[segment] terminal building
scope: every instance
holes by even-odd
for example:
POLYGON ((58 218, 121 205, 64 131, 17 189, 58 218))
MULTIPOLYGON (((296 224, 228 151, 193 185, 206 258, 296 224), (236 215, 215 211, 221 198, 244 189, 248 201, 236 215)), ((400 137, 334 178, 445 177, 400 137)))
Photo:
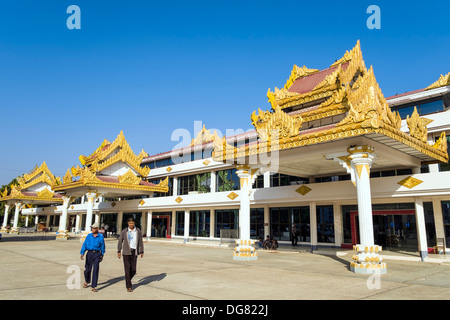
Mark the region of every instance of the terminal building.
MULTIPOLYGON (((89 225, 94 221, 107 225, 112 233, 119 232, 126 224, 127 218, 134 217, 147 238, 180 238, 187 242, 198 239, 220 241, 221 237, 236 237, 244 241, 272 237, 280 243, 290 243, 293 225, 297 229, 299 245, 309 246, 313 249, 324 246, 353 249, 359 252, 354 259, 353 269, 378 267, 383 270, 385 266, 377 253, 382 250, 403 250, 419 252, 423 259, 441 241, 450 242, 450 166, 448 162, 448 148, 450 129, 450 73, 421 89, 385 98, 376 81, 373 68, 366 68, 359 43, 328 68, 323 70, 294 67, 284 87, 267 92, 271 110, 254 112, 249 118, 256 130, 221 138, 217 133, 204 127, 187 147, 150 156, 144 151, 137 155, 130 149, 122 131, 112 143, 106 140, 89 156, 80 156, 80 166, 69 169, 62 179, 54 177, 46 166, 36 167, 30 174, 24 175, 12 189, 4 191, 0 200, 7 203, 1 231, 18 231, 18 214, 34 218, 26 224, 41 222, 58 233, 59 239, 89 232, 89 225), (14 215, 8 213, 15 206, 14 215)), ((234 256, 250 259, 257 256, 253 249, 246 250, 241 240, 241 250, 237 249, 234 256)))

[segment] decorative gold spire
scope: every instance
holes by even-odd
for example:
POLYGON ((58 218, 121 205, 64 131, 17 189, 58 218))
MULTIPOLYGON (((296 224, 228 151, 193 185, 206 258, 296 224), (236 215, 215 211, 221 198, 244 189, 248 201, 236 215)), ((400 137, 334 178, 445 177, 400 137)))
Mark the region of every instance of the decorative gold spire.
POLYGON ((427 143, 427 139, 428 131, 427 126, 432 120, 420 117, 416 107, 414 107, 414 111, 410 118, 409 114, 406 120, 409 130, 410 135, 426 143, 427 143))
POLYGON ((446 134, 445 132, 442 132, 440 137, 435 143, 433 146, 434 148, 443 152, 446 153, 448 152, 447 147, 448 149, 446 134))
POLYGON ((138 185, 141 181, 142 180, 138 177, 129 169, 126 173, 120 176, 118 176, 120 183, 131 184, 138 185))
POLYGON ((203 127, 202 130, 198 132, 196 138, 192 139, 190 147, 191 146, 192 146, 205 143, 214 141, 216 139, 220 139, 217 133, 214 129, 214 133, 211 133, 209 129, 208 131, 203 123, 203 127))
POLYGON ((252 123, 262 141, 271 141, 277 134, 277 138, 280 139, 291 137, 298 135, 303 122, 302 117, 300 116, 289 116, 286 112, 282 111, 280 107, 276 106, 274 112, 258 110, 258 115, 256 115, 256 111, 253 112, 251 116, 252 123))
POLYGON ((446 75, 441 75, 439 79, 431 85, 424 90, 429 90, 445 86, 450 85, 450 72, 446 75))

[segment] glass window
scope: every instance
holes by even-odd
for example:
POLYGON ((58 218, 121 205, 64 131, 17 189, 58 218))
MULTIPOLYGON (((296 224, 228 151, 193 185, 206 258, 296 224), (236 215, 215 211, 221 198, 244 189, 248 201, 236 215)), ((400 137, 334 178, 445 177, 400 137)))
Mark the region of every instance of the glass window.
POLYGON ((446 240, 446 246, 448 246, 450 242, 450 201, 442 201, 441 203, 442 207, 443 219, 445 232, 446 240))
POLYGON ((217 171, 216 177, 217 181, 216 185, 217 191, 221 192, 222 191, 228 191, 239 190, 240 188, 240 180, 236 173, 237 169, 227 169, 229 170, 225 170, 217 171))
POLYGON ((291 240, 291 232, 293 223, 297 224, 296 225, 297 231, 299 231, 300 236, 299 240, 302 242, 310 241, 310 216, 309 207, 290 207, 286 208, 270 208, 270 220, 271 232, 270 236, 278 240, 288 241, 291 240))
POLYGON ((220 230, 223 229, 234 229, 238 230, 239 228, 239 210, 237 209, 223 209, 221 210, 215 210, 215 237, 220 237, 220 230))
POLYGON ((335 243, 334 236, 334 221, 333 206, 332 205, 328 206, 316 206, 317 222, 317 230, 318 242, 323 243, 335 243))
POLYGON ((441 98, 440 100, 428 102, 429 103, 420 104, 420 115, 421 115, 438 112, 439 111, 443 111, 444 109, 443 101, 441 98))
POLYGON ((203 192, 210 192, 211 176, 211 172, 207 172, 205 173, 187 176, 183 176, 178 178, 178 195, 185 195, 192 191, 203 192))
POLYGON ((432 247, 436 245, 436 241, 435 224, 433 207, 432 202, 424 202, 423 204, 426 228, 427 240, 427 245, 428 247, 432 247))
POLYGON ((309 183, 309 179, 301 177, 293 176, 277 173, 270 175, 270 183, 271 187, 275 187, 292 185, 305 184, 309 183))
POLYGON ((264 208, 252 208, 250 211, 250 233, 251 239, 257 239, 262 238, 264 241, 264 208))
POLYGON ((201 210, 197 211, 190 211, 190 219, 189 234, 190 236, 201 237, 209 237, 210 233, 210 211, 208 210, 201 210))
POLYGON ((406 119, 408 115, 411 116, 414 111, 414 106, 408 106, 410 107, 398 108, 398 111, 402 119, 406 119))
POLYGON ((184 222, 185 212, 183 211, 177 211, 176 214, 176 226, 175 235, 182 236, 184 235, 184 222))

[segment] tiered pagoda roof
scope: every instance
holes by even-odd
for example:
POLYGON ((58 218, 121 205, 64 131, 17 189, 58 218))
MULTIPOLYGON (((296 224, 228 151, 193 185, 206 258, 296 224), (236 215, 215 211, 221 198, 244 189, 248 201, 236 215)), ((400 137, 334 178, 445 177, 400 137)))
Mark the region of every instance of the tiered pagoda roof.
POLYGON ((61 180, 59 177, 55 177, 48 168, 44 161, 40 167, 36 166, 30 173, 17 178, 18 184, 13 185, 9 191, 7 187, 0 196, 0 201, 17 201, 29 203, 57 203, 62 202, 62 195, 52 192, 52 187, 57 186, 61 184, 61 180))
POLYGON ((94 189, 102 188, 122 190, 133 190, 139 193, 144 192, 168 192, 168 179, 163 180, 159 185, 150 183, 145 180, 151 169, 146 166, 141 166, 142 160, 149 155, 143 150, 137 155, 133 152, 122 131, 112 143, 106 140, 89 156, 82 155, 79 157, 82 167, 79 166, 68 169, 63 179, 63 183, 54 187, 53 191, 62 192, 71 189, 83 187, 88 187, 94 189))
MULTIPOLYGON (((272 107, 272 111, 254 111, 250 117, 259 137, 258 142, 237 148, 227 144, 225 138, 215 140, 214 161, 241 162, 243 158, 276 150, 284 150, 360 136, 365 136, 377 141, 385 142, 387 137, 396 141, 389 143, 391 147, 402 147, 405 152, 424 161, 449 161, 446 148, 445 134, 433 145, 428 144, 423 138, 428 122, 422 121, 418 115, 413 115, 408 123, 410 127, 409 134, 401 131, 401 116, 391 110, 376 80, 373 68, 367 69, 364 63, 359 40, 355 47, 328 68, 323 70, 294 67, 283 89, 268 90, 267 96, 272 107), (403 148, 405 144, 409 148, 403 148)), ((448 82, 448 78, 442 77, 438 83, 448 82)))

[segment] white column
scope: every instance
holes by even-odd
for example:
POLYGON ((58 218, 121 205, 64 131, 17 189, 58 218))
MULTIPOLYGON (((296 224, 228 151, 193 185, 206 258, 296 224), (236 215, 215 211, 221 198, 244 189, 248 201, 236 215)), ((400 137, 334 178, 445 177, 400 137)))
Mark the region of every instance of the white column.
POLYGON ((358 206, 358 211, 360 243, 363 246, 373 246, 374 244, 373 222, 372 217, 372 207, 370 181, 370 170, 374 157, 371 153, 373 152, 373 148, 365 149, 356 147, 354 148, 349 148, 351 164, 351 167, 354 172, 356 182, 358 206), (361 150, 367 150, 364 152, 361 150))
POLYGON ((37 227, 39 221, 39 217, 37 214, 35 217, 35 226, 37 227))
POLYGON ((123 211, 119 211, 117 215, 117 220, 116 224, 117 228, 117 234, 121 234, 120 233, 122 230, 123 211))
POLYGON ((63 199, 62 212, 61 216, 60 217, 60 221, 58 232, 58 234, 56 238, 58 240, 67 240, 68 238, 68 232, 66 229, 67 225, 68 211, 69 206, 73 200, 73 197, 67 196, 63 196, 62 199, 63 199))
POLYGON ((246 166, 238 166, 236 173, 240 180, 240 191, 239 196, 240 200, 239 221, 239 240, 236 241, 237 246, 233 255, 233 259, 238 260, 257 260, 257 254, 253 246, 256 241, 250 239, 250 197, 252 190, 252 186, 257 176, 257 169, 252 169, 246 166))
POLYGON ((370 181, 370 170, 375 156, 373 155, 374 149, 369 146, 357 146, 348 148, 350 167, 352 179, 356 186, 357 191, 360 244, 353 246, 356 253, 352 257, 354 261, 349 265, 352 272, 366 274, 372 274, 375 272, 382 274, 387 272, 386 264, 378 253, 382 250, 382 247, 374 244, 371 192, 370 181))
POLYGON ((98 223, 100 224, 100 213, 96 213, 95 216, 95 221, 93 222, 98 223))
POLYGON ((176 210, 174 210, 172 211, 171 228, 171 232, 170 234, 172 239, 176 232, 176 210))
POLYGON ((415 197, 416 224, 419 249, 420 256, 422 261, 423 262, 428 255, 428 249, 426 233, 426 227, 424 213, 423 202, 421 198, 417 197, 415 197))
POLYGON ((211 171, 211 180, 210 187, 211 193, 215 193, 216 191, 216 173, 215 171, 211 171))
POLYGON ((333 203, 334 224, 335 241, 335 245, 336 247, 340 247, 343 241, 343 232, 342 217, 341 206, 337 203, 333 203))
POLYGON ((178 196, 178 178, 179 177, 175 176, 173 178, 173 196, 178 196))
MULTIPOLYGON (((268 235, 270 236, 270 207, 266 205, 265 207, 264 205, 264 236, 263 240, 265 240, 268 235)), ((267 175, 264 175, 264 179, 266 176, 267 175)))
POLYGON ((189 240, 189 231, 190 215, 190 211, 189 209, 185 209, 184 229, 184 243, 187 243, 189 240))
POLYGON ((4 209, 5 208, 4 212, 4 216, 1 230, 0 231, 3 232, 7 232, 7 231, 6 227, 8 223, 8 219, 9 213, 11 206, 9 203, 5 203, 4 209))
POLYGON ((76 217, 76 219, 75 232, 78 233, 81 231, 81 214, 77 214, 76 217))
POLYGON ((436 238, 446 238, 445 235, 445 231, 443 217, 442 207, 441 200, 437 198, 433 198, 432 201, 433 206, 433 210, 435 225, 436 238))
POLYGON ((265 173, 264 171, 264 188, 270 188, 270 179, 271 175, 270 171, 266 171, 265 173))
POLYGON ((96 197, 97 197, 97 194, 94 192, 90 192, 86 193, 87 202, 87 206, 86 219, 85 229, 84 233, 86 234, 90 233, 91 228, 89 227, 93 224, 92 221, 93 209, 96 197))
POLYGON ((252 185, 250 179, 250 169, 239 169, 236 173, 240 179, 240 199, 239 222, 239 239, 244 240, 250 240, 250 193, 252 189, 252 185))
POLYGON ((316 202, 310 202, 310 235, 311 247, 311 251, 317 250, 318 239, 317 230, 317 217, 316 202))
POLYGON ((22 203, 18 202, 16 203, 15 204, 15 211, 14 218, 13 227, 10 232, 18 234, 19 232, 18 224, 19 216, 21 209, 23 205, 22 203))
POLYGON ((29 216, 26 216, 25 225, 25 227, 28 227, 29 216))
POLYGON ((46 228, 49 229, 50 225, 50 215, 48 214, 46 218, 46 228))
POLYGON ((146 236, 147 240, 147 241, 151 239, 151 235, 152 219, 152 211, 148 211, 147 214, 147 232, 146 230, 147 238, 146 236))
POLYGON ((211 207, 213 208, 208 209, 210 210, 210 238, 214 238, 215 228, 215 208, 211 207))

